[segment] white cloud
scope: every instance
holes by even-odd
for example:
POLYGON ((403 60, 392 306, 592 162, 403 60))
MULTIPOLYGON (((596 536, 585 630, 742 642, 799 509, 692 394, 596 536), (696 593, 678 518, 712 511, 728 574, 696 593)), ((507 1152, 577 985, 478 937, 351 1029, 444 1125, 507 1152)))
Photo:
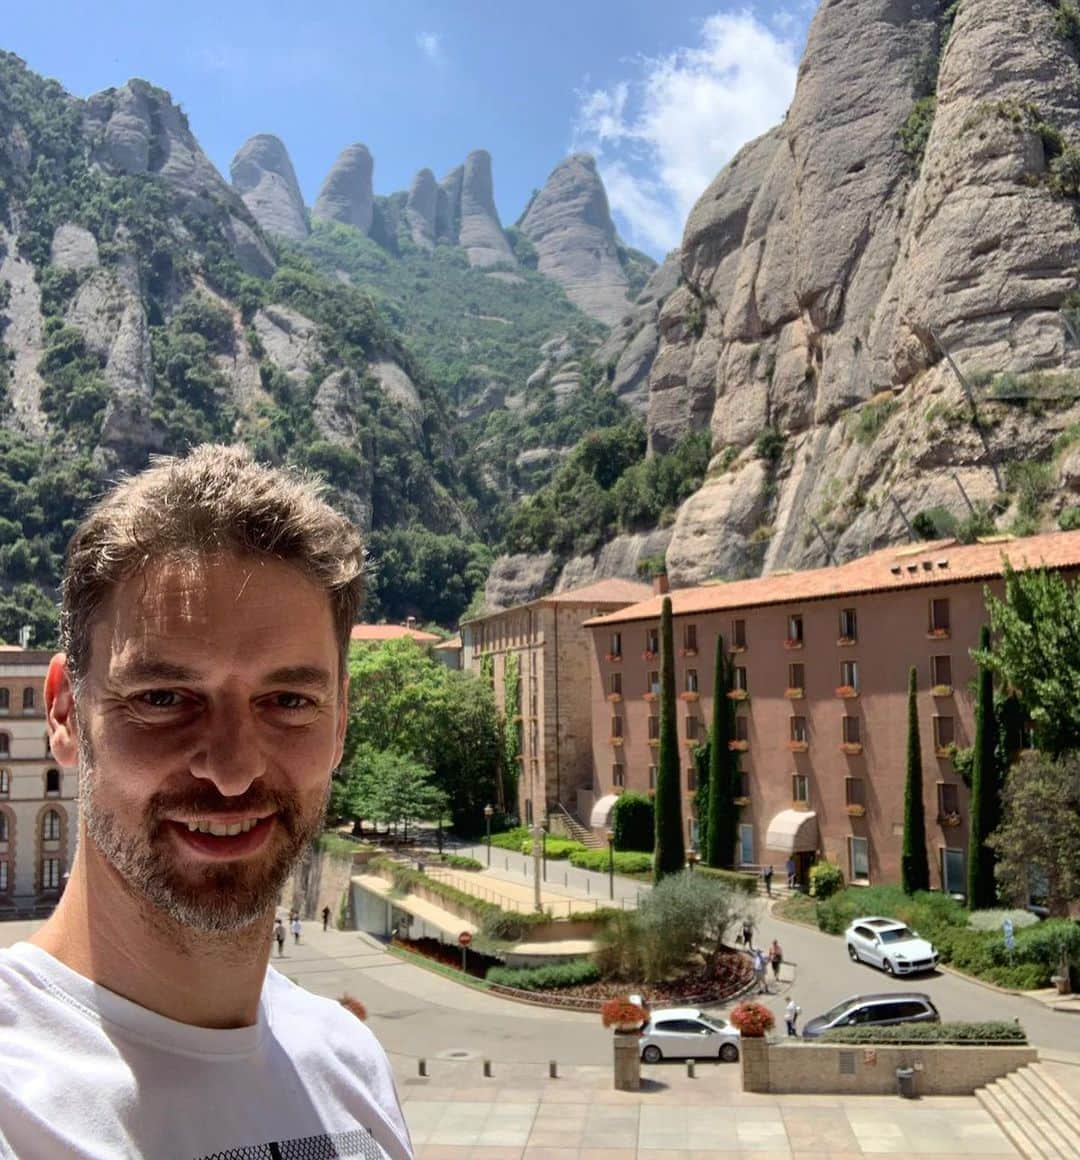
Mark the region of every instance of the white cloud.
POLYGON ((656 252, 678 245, 689 210, 714 177, 740 147, 782 120, 794 92, 800 44, 807 14, 804 3, 796 3, 791 10, 791 23, 772 21, 772 28, 760 22, 750 11, 718 12, 705 20, 697 46, 681 48, 664 57, 641 59, 635 79, 618 81, 609 88, 581 93, 574 130, 574 148, 594 152, 615 213, 625 221, 632 241, 656 252))
POLYGON ((416 37, 416 42, 421 51, 431 60, 438 60, 441 54, 441 40, 438 34, 430 32, 419 32, 416 37))

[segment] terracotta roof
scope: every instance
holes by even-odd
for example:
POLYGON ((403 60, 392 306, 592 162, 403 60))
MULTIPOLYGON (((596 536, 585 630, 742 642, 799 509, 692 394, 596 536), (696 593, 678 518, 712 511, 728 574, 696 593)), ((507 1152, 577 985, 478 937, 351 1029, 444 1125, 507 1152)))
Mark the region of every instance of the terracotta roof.
POLYGON ((421 643, 437 643, 442 639, 434 634, 400 625, 380 624, 376 625, 362 624, 355 624, 351 630, 350 637, 352 641, 361 642, 376 642, 409 637, 421 643))
MULTIPOLYGON (((1004 556, 1018 569, 1043 565, 1053 568, 1080 567, 1080 531, 1050 533, 1022 538, 999 537, 967 546, 948 540, 890 547, 841 565, 790 573, 775 573, 764 577, 676 590, 670 593, 675 616, 798 602, 992 579, 1002 576, 1004 556)), ((660 616, 663 596, 654 596, 646 601, 585 622, 588 627, 636 621, 655 620, 660 616)))

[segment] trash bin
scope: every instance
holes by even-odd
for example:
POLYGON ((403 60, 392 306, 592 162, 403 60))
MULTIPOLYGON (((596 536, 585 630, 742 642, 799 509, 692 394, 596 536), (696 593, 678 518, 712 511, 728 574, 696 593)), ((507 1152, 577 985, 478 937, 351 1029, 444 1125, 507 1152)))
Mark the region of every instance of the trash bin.
POLYGON ((897 1093, 901 1098, 912 1099, 916 1098, 915 1085, 915 1073, 913 1068, 896 1068, 897 1089, 897 1093))

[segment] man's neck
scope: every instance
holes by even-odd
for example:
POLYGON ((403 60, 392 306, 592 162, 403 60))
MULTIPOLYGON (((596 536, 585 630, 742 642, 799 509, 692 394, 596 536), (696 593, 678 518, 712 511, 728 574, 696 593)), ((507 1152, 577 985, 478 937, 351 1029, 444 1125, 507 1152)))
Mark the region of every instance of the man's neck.
POLYGON ((272 910, 242 930, 210 935, 183 927, 126 889, 112 870, 93 852, 92 843, 82 840, 65 892, 54 914, 29 940, 77 973, 151 1011, 185 1024, 216 1029, 250 1026, 256 1022, 260 995, 269 959, 272 910))

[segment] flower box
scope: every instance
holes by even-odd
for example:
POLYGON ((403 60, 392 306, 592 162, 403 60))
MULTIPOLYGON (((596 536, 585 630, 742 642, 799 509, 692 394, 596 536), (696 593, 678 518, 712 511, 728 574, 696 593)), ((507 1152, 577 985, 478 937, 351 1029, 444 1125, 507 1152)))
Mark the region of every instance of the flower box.
POLYGON ((747 700, 749 696, 748 690, 739 689, 735 689, 728 692, 727 697, 732 700, 747 700))
POLYGON ((840 636, 837 641, 837 645, 842 647, 851 646, 856 643, 856 638, 852 636, 840 636))
POLYGON ((959 813, 953 811, 952 813, 942 814, 938 816, 938 821, 941 826, 946 827, 956 827, 960 825, 961 819, 959 813))
POLYGON ((647 650, 642 653, 642 659, 646 661, 656 660, 658 654, 653 651, 647 650))
POLYGON ((835 695, 839 698, 850 699, 858 696, 858 691, 854 686, 848 685, 843 685, 835 689, 835 695))
POLYGON ((784 642, 785 649, 792 650, 797 650, 802 649, 804 643, 801 639, 787 638, 784 642))
POLYGON ((803 687, 790 687, 785 690, 784 696, 788 699, 801 699, 805 696, 803 687))
POLYGON ((866 813, 866 806, 861 804, 848 804, 846 807, 846 813, 851 817, 864 817, 866 813))
POLYGON ((787 749, 791 752, 807 752, 809 747, 808 741, 804 740, 790 740, 786 743, 787 749))
POLYGON ((843 742, 840 747, 842 753, 849 755, 856 755, 863 753, 863 747, 861 743, 843 742))
POLYGON ((931 691, 934 697, 950 697, 953 693, 953 687, 950 685, 934 685, 931 691))
POLYGON ((633 1033, 639 1031, 648 1019, 647 1013, 641 1006, 627 998, 615 998, 604 1002, 601 1007, 601 1017, 604 1027, 611 1028, 623 1033, 633 1033))
POLYGON ((729 653, 743 653, 747 650, 747 646, 744 644, 731 644, 729 647, 729 653))
POLYGON ((935 754, 938 758, 947 759, 952 759, 953 755, 953 746, 951 745, 945 746, 935 745, 935 754))
POLYGON ((622 659, 622 653, 609 653, 611 652, 605 654, 605 660, 609 662, 620 662, 622 659))
POLYGON ((730 740, 728 743, 728 748, 730 751, 743 752, 747 751, 749 747, 749 744, 747 740, 730 740))
POLYGON ((950 637, 950 629, 947 627, 938 627, 936 628, 930 628, 927 633, 927 637, 930 639, 946 639, 950 637))
POLYGON ((767 1032, 773 1028, 775 1021, 773 1014, 767 1007, 758 1002, 749 1001, 738 1004, 731 1012, 729 1017, 730 1021, 738 1030, 743 1038, 764 1038, 767 1032))
POLYGON ((804 812, 808 812, 810 809, 810 804, 806 801, 792 801, 790 808, 795 811, 804 812))
POLYGON ((650 691, 643 694, 643 700, 650 702, 654 702, 658 699, 658 694, 654 692, 650 691))
POLYGON ((660 738, 650 738, 648 741, 648 745, 653 748, 658 748, 660 745, 660 738))
POLYGON ((610 744, 616 747, 620 747, 624 744, 624 740, 622 736, 616 737, 610 737, 610 744))
POLYGON ((700 694, 696 691, 688 690, 679 694, 680 699, 687 702, 698 702, 700 694))
POLYGON ((621 702, 623 698, 621 693, 609 693, 606 698, 609 702, 614 703, 621 702))
POLYGON ((679 655, 682 657, 686 657, 690 658, 697 657, 699 651, 695 648, 683 648, 679 650, 679 655))
POLYGON ((741 807, 749 806, 751 803, 751 798, 747 795, 740 795, 733 799, 733 803, 741 807))

